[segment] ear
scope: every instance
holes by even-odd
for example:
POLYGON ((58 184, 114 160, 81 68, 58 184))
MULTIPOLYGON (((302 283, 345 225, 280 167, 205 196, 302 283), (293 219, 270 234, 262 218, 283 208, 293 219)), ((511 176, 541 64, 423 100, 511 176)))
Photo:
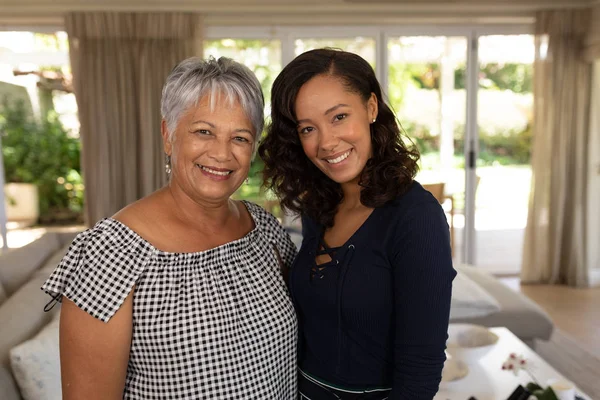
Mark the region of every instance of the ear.
POLYGON ((371 95, 368 101, 367 102, 367 110, 370 122, 377 118, 378 114, 378 101, 377 97, 375 93, 371 93, 371 95))
POLYGON ((169 137, 169 132, 167 126, 166 120, 163 119, 161 122, 161 133, 163 141, 163 147, 165 154, 170 155, 171 155, 172 147, 172 141, 169 137))

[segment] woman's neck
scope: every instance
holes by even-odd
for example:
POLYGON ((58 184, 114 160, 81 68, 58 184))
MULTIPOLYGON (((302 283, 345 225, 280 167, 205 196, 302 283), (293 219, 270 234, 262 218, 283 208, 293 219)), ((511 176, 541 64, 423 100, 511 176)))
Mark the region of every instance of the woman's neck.
POLYGON ((237 207, 234 202, 229 199, 217 202, 201 201, 190 197, 179 187, 170 183, 167 188, 167 193, 173 205, 172 210, 174 217, 185 223, 201 230, 205 230, 207 226, 216 229, 227 224, 231 217, 239 216, 239 212, 237 207))
POLYGON ((340 206, 345 209, 353 209, 363 207, 360 199, 362 187, 358 184, 358 180, 342 184, 341 186, 343 193, 344 197, 340 206))

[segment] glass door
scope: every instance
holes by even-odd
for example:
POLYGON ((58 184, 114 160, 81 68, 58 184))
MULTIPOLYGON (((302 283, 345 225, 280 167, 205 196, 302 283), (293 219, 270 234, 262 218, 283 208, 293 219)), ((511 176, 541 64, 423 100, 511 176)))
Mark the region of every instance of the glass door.
POLYGON ((533 61, 535 52, 534 39, 532 35, 490 35, 480 37, 478 41, 479 68, 478 81, 477 114, 479 141, 475 188, 475 264, 495 274, 507 275, 520 273, 524 232, 527 221, 528 203, 531 180, 531 152, 533 105, 533 61))
POLYGON ((294 51, 296 56, 301 54, 309 50, 326 47, 336 48, 351 52, 359 55, 371 64, 374 69, 375 67, 376 53, 376 43, 374 38, 364 37, 356 37, 354 38, 297 38, 294 43, 295 48, 294 51))
POLYGON ((454 259, 462 262, 462 231, 464 226, 465 196, 464 144, 466 120, 466 92, 465 77, 467 54, 467 37, 432 36, 404 36, 387 38, 388 76, 388 95, 390 104, 395 111, 402 127, 407 135, 419 149, 421 155, 420 170, 416 179, 439 200, 446 212, 450 230, 454 259))

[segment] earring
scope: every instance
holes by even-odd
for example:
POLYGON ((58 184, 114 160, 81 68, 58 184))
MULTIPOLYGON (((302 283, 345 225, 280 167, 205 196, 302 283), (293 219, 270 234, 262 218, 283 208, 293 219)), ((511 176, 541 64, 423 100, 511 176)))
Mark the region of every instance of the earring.
POLYGON ((245 184, 249 184, 249 178, 246 178, 244 182, 245 184))
POLYGON ((372 123, 375 123, 376 122, 376 118, 373 118, 372 123))
POLYGON ((171 157, 170 155, 166 155, 165 158, 165 170, 166 174, 170 175, 172 171, 171 166, 171 157))

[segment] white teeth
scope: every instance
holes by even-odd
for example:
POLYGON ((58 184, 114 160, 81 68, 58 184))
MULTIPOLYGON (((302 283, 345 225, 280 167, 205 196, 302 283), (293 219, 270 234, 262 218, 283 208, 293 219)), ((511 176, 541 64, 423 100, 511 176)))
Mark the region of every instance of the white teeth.
POLYGON ((349 156, 350 152, 350 149, 349 151, 345 153, 334 159, 330 159, 326 160, 328 163, 332 164, 336 164, 344 160, 349 156))
POLYGON ((203 170, 215 175, 221 176, 225 176, 229 175, 232 171, 216 171, 204 166, 200 166, 203 170))

